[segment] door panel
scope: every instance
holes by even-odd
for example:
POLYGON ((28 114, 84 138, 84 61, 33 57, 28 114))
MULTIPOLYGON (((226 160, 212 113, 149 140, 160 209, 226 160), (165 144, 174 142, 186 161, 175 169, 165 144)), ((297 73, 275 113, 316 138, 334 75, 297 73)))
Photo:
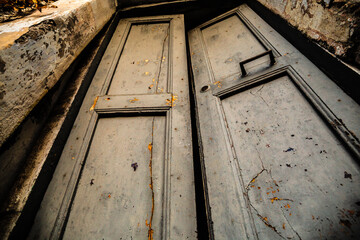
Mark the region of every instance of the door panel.
MULTIPOLYGON (((101 118, 98 122, 78 187, 69 218, 64 239, 85 239, 90 232, 92 239, 111 239, 115 236, 121 236, 125 239, 141 239, 147 236, 148 228, 144 223, 144 218, 149 220, 152 207, 152 192, 148 186, 150 177, 149 166, 149 159, 152 157, 152 172, 155 201, 152 228, 157 229, 161 228, 164 162, 165 148, 165 116, 147 116, 143 117, 127 117, 101 118), (152 156, 147 145, 153 142, 152 156), (106 221, 98 216, 106 216, 106 221), (131 168, 132 164, 136 164, 135 169, 131 168), (154 134, 152 130, 154 120, 154 134), (84 219, 80 223, 78 219, 84 219)), ((154 238, 159 239, 162 233, 158 231, 154 231, 154 238)))
POLYGON ((334 239, 355 238, 359 236, 360 222, 354 215, 360 211, 358 202, 360 198, 359 163, 359 141, 356 136, 360 125, 360 107, 344 93, 319 70, 256 15, 245 4, 237 8, 188 32, 198 116, 197 122, 201 139, 203 177, 207 210, 208 222, 211 238, 220 239, 308 239, 321 238, 334 239), (254 40, 242 34, 244 27, 254 40), (275 57, 275 64, 270 64, 270 53, 275 57), (239 44, 240 40, 234 41, 239 34, 245 43, 239 44), (251 58, 263 52, 267 53, 253 60, 251 58), (244 63, 245 73, 240 67, 240 62, 244 63), (235 59, 235 63, 229 63, 228 59, 235 59), (261 46, 256 51, 254 46, 261 46), (346 104, 339 105, 343 100, 346 104))
MULTIPOLYGON (((209 59, 214 75, 215 81, 220 81, 239 73, 239 63, 241 59, 245 59, 264 52, 266 49, 242 22, 237 16, 230 16, 222 21, 216 22, 212 25, 201 28, 202 35, 204 39, 205 46, 208 53, 209 59)), ((249 69, 257 65, 261 60, 253 62, 247 66, 249 69)))
MULTIPOLYGON (((255 215, 254 219, 259 238, 264 239, 274 234, 264 222, 272 226, 285 238, 297 238, 296 232, 291 229, 305 229, 300 236, 304 239, 309 239, 313 237, 319 226, 312 224, 312 216, 335 223, 339 221, 337 216, 338 210, 331 206, 336 206, 341 209, 346 209, 359 199, 359 182, 344 181, 344 171, 350 171, 357 174, 357 164, 352 161, 352 157, 288 77, 284 76, 267 83, 252 88, 222 100, 225 115, 229 128, 229 132, 234 140, 234 147, 242 173, 242 177, 245 184, 245 190, 248 195, 252 214, 255 215), (337 199, 337 196, 349 196, 345 199, 337 199), (308 216, 309 221, 303 221, 304 216, 308 216)), ((328 224, 322 224, 321 231, 329 234, 333 228, 328 224)), ((331 234, 327 237, 336 237, 331 234)))
POLYGON ((124 19, 120 22, 98 68, 70 134, 52 179, 40 207, 28 239, 180 239, 196 237, 196 217, 191 132, 184 26, 182 15, 124 19))
POLYGON ((155 93, 156 91, 163 92, 166 87, 166 83, 168 70, 169 36, 169 23, 155 23, 153 24, 142 24, 132 25, 119 61, 119 63, 115 71, 113 80, 108 91, 108 95, 119 94, 138 94, 155 93))

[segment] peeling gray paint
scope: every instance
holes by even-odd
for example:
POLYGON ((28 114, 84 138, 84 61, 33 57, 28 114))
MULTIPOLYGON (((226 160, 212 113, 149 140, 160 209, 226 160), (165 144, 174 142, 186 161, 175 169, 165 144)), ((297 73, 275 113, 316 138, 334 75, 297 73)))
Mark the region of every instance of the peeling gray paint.
POLYGON ((360 20, 356 10, 360 7, 360 1, 337 1, 333 2, 332 0, 293 0, 289 1, 277 0, 256 0, 275 13, 279 15, 289 23, 303 33, 309 38, 313 40, 332 53, 350 63, 360 65, 360 59, 358 47, 360 44, 358 36, 360 20))
POLYGON ((52 88, 72 62, 101 29, 110 18, 115 11, 115 1, 111 0, 103 1, 99 4, 99 0, 77 0, 69 6, 69 3, 57 2, 58 9, 45 9, 40 13, 36 12, 22 19, 9 23, 1 23, 0 26, 0 104, 1 108, 0 115, 0 147, 48 91, 52 88), (35 22, 27 27, 28 22, 35 22))

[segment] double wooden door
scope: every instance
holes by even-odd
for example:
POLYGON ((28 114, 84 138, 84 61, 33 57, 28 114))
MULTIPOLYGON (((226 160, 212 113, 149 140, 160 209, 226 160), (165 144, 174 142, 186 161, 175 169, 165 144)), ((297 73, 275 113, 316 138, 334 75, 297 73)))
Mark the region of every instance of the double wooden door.
MULTIPOLYGON (((360 196, 359 159, 360 107, 317 68, 248 7, 241 6, 188 32, 189 53, 195 94, 196 123, 199 139, 204 193, 206 210, 206 218, 210 239, 339 239, 356 238, 360 233, 358 217, 360 196)), ((107 49, 87 94, 33 225, 28 239, 195 239, 197 230, 192 149, 186 45, 183 15, 122 19, 107 49)))
POLYGON ((192 150, 188 78, 184 24, 182 15, 138 18, 121 20, 103 57, 76 120, 32 228, 28 239, 194 239, 196 235, 196 214, 192 150))

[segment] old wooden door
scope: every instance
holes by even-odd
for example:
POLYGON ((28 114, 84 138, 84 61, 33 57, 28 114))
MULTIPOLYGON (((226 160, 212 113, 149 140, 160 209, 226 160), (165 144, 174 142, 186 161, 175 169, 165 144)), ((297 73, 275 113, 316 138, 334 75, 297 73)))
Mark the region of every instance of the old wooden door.
POLYGON ((32 228, 28 239, 191 239, 196 237, 196 217, 191 132, 189 109, 186 49, 183 15, 178 15, 138 18, 121 20, 104 55, 78 115, 32 228))
POLYGON ((356 136, 360 136, 360 107, 308 60, 244 4, 238 8, 214 19, 190 31, 189 36, 190 51, 195 90, 199 132, 202 154, 203 181, 205 186, 208 222, 211 238, 220 239, 346 239, 359 237, 360 232, 359 215, 360 199, 359 164, 359 140, 356 136))

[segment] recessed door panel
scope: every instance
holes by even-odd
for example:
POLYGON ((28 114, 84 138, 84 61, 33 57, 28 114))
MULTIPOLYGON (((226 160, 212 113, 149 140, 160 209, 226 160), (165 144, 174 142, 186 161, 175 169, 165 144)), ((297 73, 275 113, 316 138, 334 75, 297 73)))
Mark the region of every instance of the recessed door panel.
MULTIPOLYGON (((201 32, 214 76, 217 82, 225 79, 239 75, 239 62, 253 56, 263 52, 267 49, 262 44, 251 32, 248 28, 237 15, 232 15, 228 17, 203 28, 201 28, 201 32)), ((254 68, 266 59, 262 59, 254 62, 248 65, 248 69, 254 68)))
POLYGON ((133 24, 130 29, 120 58, 115 70, 113 79, 108 92, 109 95, 120 94, 145 94, 149 93, 162 92, 166 91, 168 75, 168 62, 170 23, 145 23, 143 24, 133 24))
POLYGON ((125 239, 133 238, 140 239, 147 239, 148 229, 145 222, 149 223, 152 216, 152 227, 154 231, 154 238, 159 239, 162 233, 161 221, 163 208, 163 201, 165 153, 165 117, 159 116, 147 116, 143 117, 131 117, 99 118, 87 158, 69 218, 64 238, 69 239, 86 238, 90 232, 92 238, 113 238, 113 236, 121 236, 125 239), (148 186, 151 175, 153 180, 154 202, 154 210, 152 210, 152 189, 148 186), (150 161, 152 161, 152 168, 150 173, 150 161), (151 149, 148 148, 151 142, 151 149))
POLYGON ((308 230, 301 233, 301 238, 308 239, 312 238, 317 231, 319 226, 313 223, 325 218, 329 223, 321 225, 321 231, 331 238, 338 236, 341 226, 335 231, 330 224, 338 222, 339 209, 354 208, 357 201, 360 197, 360 184, 349 179, 344 179, 344 172, 351 172, 352 176, 359 176, 358 166, 349 152, 294 84, 288 76, 285 76, 238 93, 222 100, 222 103, 237 157, 245 186, 245 191, 249 198, 251 209, 259 238, 266 239, 278 238, 280 235, 286 238, 298 238, 296 229, 304 229, 308 230))

